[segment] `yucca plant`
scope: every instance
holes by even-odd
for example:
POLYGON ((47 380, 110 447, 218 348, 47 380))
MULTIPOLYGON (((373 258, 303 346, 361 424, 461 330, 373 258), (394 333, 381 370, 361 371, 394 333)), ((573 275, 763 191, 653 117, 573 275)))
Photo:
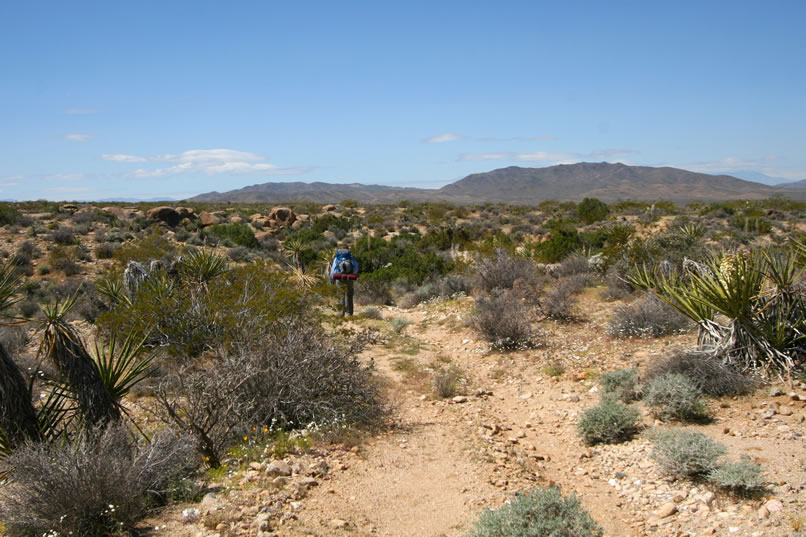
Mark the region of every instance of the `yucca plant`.
POLYGON ((225 258, 212 251, 202 250, 193 250, 186 255, 181 264, 178 265, 178 270, 183 277, 193 282, 204 285, 229 271, 229 266, 225 258))
POLYGON ((306 270, 303 261, 302 263, 301 254, 305 248, 305 244, 299 237, 292 237, 285 240, 282 246, 287 255, 291 260, 293 265, 303 271, 306 270))
POLYGON ((81 417, 89 425, 96 425, 120 418, 120 411, 117 403, 108 389, 77 333, 65 320, 65 316, 75 305, 78 295, 76 294, 64 301, 57 300, 52 304, 43 306, 44 319, 40 327, 43 337, 38 353, 52 361, 75 397, 81 417))
POLYGON ((94 365, 102 382, 111 396, 119 412, 128 415, 128 413, 121 403, 122 399, 129 394, 133 387, 144 379, 150 372, 155 355, 151 353, 141 358, 144 351, 144 345, 149 337, 149 333, 138 339, 132 331, 121 343, 116 333, 112 333, 106 346, 97 340, 94 345, 95 353, 94 365))
MULTIPOLYGON (((31 401, 31 387, 26 381, 22 373, 4 347, 0 343, 0 451, 6 451, 10 450, 27 440, 41 440, 41 435, 39 429, 36 412, 31 401)), ((1 265, 0 270, 0 314, 5 314, 19 299, 20 282, 12 265, 1 265)))
POLYGON ((99 294, 108 299, 112 306, 125 305, 131 305, 131 299, 127 293, 123 281, 118 277, 105 277, 98 280, 96 284, 96 288, 99 294))
POLYGON ((739 254, 722 254, 703 264, 686 261, 684 273, 648 269, 645 265, 634 272, 632 282, 637 286, 655 291, 657 296, 697 323, 699 327, 698 342, 701 348, 711 349, 727 362, 737 365, 740 369, 757 371, 766 374, 789 375, 792 369, 803 362, 806 352, 806 326, 804 322, 805 307, 802 288, 798 284, 803 269, 792 254, 752 252, 739 254))

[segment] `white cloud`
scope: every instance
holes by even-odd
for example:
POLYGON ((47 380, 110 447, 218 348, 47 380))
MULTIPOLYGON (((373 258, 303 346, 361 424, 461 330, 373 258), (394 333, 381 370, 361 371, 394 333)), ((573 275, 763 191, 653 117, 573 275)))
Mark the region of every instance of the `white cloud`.
POLYGON ((547 141, 551 141, 557 139, 553 136, 518 137, 499 138, 497 137, 473 137, 451 133, 446 133, 427 138, 423 140, 426 143, 443 143, 461 140, 469 140, 479 142, 524 142, 547 141))
POLYGON ((426 143, 443 143, 455 141, 467 138, 462 135, 450 133, 446 133, 435 136, 429 137, 423 140, 426 143))
POLYGON ((713 174, 717 174, 748 171, 761 173, 771 177, 777 177, 785 179, 798 180, 806 178, 806 171, 789 169, 778 166, 774 166, 772 163, 778 159, 775 155, 762 157, 757 159, 750 159, 738 157, 728 157, 712 161, 704 161, 686 164, 673 165, 688 170, 702 173, 713 174))
POLYGON ((523 153, 518 153, 514 155, 515 160, 524 161, 576 161, 580 160, 580 155, 573 153, 553 152, 549 152, 537 151, 539 152, 523 153))
POLYGON ((94 109, 72 108, 63 110, 65 114, 74 115, 78 115, 93 114, 98 111, 94 109))
POLYGON ((144 162, 147 160, 146 158, 133 155, 121 154, 102 154, 99 158, 103 160, 118 162, 144 162))
POLYGON ((515 153, 467 153, 459 156, 458 160, 463 161, 497 160, 513 159, 515 153))
POLYGON ((159 163, 173 163, 172 167, 140 168, 131 172, 132 176, 140 178, 159 177, 194 172, 208 175, 227 174, 245 174, 258 173, 272 175, 292 175, 306 173, 311 167, 280 168, 264 161, 266 157, 253 153, 227 149, 198 149, 186 151, 180 154, 169 154, 147 157, 124 154, 105 154, 100 156, 101 159, 126 163, 144 162, 159 163))
POLYGON ((43 178, 48 180, 65 181, 73 181, 80 180, 85 178, 84 174, 78 173, 63 173, 59 174, 44 175, 43 178))
POLYGON ((93 137, 89 134, 81 133, 72 133, 64 135, 64 139, 69 141, 76 142, 84 142, 93 137))

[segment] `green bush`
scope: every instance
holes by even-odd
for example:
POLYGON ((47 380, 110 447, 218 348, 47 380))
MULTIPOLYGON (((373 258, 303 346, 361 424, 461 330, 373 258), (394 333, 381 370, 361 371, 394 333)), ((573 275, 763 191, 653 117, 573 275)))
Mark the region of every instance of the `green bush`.
POLYGON ((566 498, 562 496, 560 489, 556 487, 537 488, 525 494, 518 495, 509 503, 496 510, 484 510, 468 537, 600 537, 604 532, 591 517, 574 494, 566 498))
POLYGON ((175 254, 175 247, 171 241, 156 231, 142 238, 133 240, 124 244, 114 252, 113 256, 124 266, 130 261, 136 261, 142 263, 147 263, 152 260, 159 259, 175 254))
POLYGON ((654 444, 651 456, 655 459, 664 471, 672 476, 680 478, 700 478, 706 476, 718 467, 718 459, 727 452, 725 447, 700 432, 674 428, 657 431, 653 436, 654 444))
POLYGON ((561 261, 568 255, 582 246, 582 240, 577 230, 569 226, 562 226, 552 231, 548 240, 538 244, 532 245, 531 249, 535 257, 539 260, 546 263, 557 263, 561 261))
POLYGON ((608 216, 610 210, 607 204, 596 198, 586 198, 577 205, 577 217, 583 222, 587 224, 591 224, 598 221, 603 220, 608 216))
POLYGON ((221 240, 227 239, 236 245, 250 248, 254 248, 258 246, 258 242, 251 228, 245 224, 239 223, 232 223, 228 224, 218 224, 210 227, 207 231, 221 240))
POLYGON ((613 397, 604 397, 600 404, 584 411, 578 423, 578 432, 587 444, 591 445, 601 443, 609 444, 622 442, 628 440, 636 433, 639 423, 639 413, 636 408, 623 404, 613 397))
POLYGON ((638 379, 638 369, 634 368, 624 368, 603 374, 599 380, 603 396, 612 396, 625 403, 640 399, 640 391, 638 379))
POLYGON ((0 226, 11 225, 16 224, 21 215, 18 209, 13 205, 9 203, 3 202, 0 205, 0 226))
POLYGON ((712 470, 707 476, 708 480, 715 484, 721 488, 727 489, 739 494, 750 494, 760 491, 764 488, 766 483, 761 477, 762 471, 762 467, 758 464, 751 461, 748 457, 744 456, 742 459, 736 462, 724 464, 712 470))
POLYGON ((654 415, 663 420, 701 421, 707 419, 709 415, 707 406, 703 400, 702 393, 688 377, 675 373, 667 373, 652 379, 647 386, 644 397, 644 402, 651 408, 654 415))

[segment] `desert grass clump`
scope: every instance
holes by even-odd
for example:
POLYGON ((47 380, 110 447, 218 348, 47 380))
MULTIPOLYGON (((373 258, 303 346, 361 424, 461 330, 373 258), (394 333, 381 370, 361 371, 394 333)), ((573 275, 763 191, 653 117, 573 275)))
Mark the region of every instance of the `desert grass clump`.
POLYGON ((533 347, 536 343, 536 333, 531 324, 532 310, 521 298, 519 293, 511 290, 495 289, 490 294, 478 297, 475 302, 475 308, 469 319, 469 325, 483 336, 494 348, 502 350, 512 350, 533 347))
POLYGON ((622 338, 632 337, 645 338, 654 338, 682 332, 692 324, 688 319, 673 308, 650 293, 649 293, 637 301, 617 308, 609 322, 607 332, 611 337, 622 338))
POLYGON ((626 403, 640 399, 640 388, 637 368, 624 368, 603 374, 599 380, 603 396, 611 396, 621 401, 626 403))
POLYGON ((654 415, 660 419, 665 420, 696 421, 706 421, 709 416, 708 408, 703 399, 702 392, 692 383, 690 379, 682 375, 674 373, 666 373, 652 379, 647 386, 644 395, 644 402, 651 408, 654 415))
POLYGON ((721 488, 726 489, 740 495, 750 495, 762 491, 767 484, 762 478, 762 467, 758 464, 750 460, 749 457, 744 456, 738 462, 726 463, 714 469, 708 474, 707 479, 721 488))
POLYGON ((602 443, 609 444, 622 442, 630 439, 637 431, 639 423, 639 414, 636 408, 624 404, 613 397, 604 397, 600 404, 584 411, 578 423, 578 432, 587 445, 592 445, 602 443))
POLYGON ((90 537, 124 534, 134 529, 135 524, 160 497, 170 483, 187 470, 192 461, 194 447, 191 438, 164 431, 148 442, 135 443, 130 432, 121 425, 112 425, 105 428, 88 431, 67 442, 27 443, 15 451, 2 465, 9 480, 0 493, 0 517, 3 521, 5 534, 12 536, 49 535, 72 535, 90 537))
POLYGON ((437 371, 434 375, 434 393, 436 397, 444 399, 455 396, 461 392, 465 379, 461 372, 455 367, 448 367, 437 371))
POLYGON ((676 428, 671 428, 658 431, 653 434, 654 445, 651 457, 656 460, 664 471, 675 478, 703 478, 718 468, 718 459, 727 452, 725 447, 699 432, 676 428))
POLYGON ((564 537, 600 537, 603 533, 602 529, 591 517, 574 494, 564 498, 558 487, 537 488, 527 493, 516 495, 514 499, 497 510, 485 510, 467 537, 528 537, 541 536, 564 537))

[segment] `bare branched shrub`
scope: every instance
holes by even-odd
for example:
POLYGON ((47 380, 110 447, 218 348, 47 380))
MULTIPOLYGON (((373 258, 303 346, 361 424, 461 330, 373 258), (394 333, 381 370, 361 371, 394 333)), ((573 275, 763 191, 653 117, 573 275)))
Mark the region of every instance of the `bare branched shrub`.
POLYGON ((476 286, 480 291, 489 292, 496 288, 507 289, 513 288, 518 280, 530 286, 537 286, 539 282, 538 274, 534 263, 529 259, 516 256, 502 249, 497 249, 492 256, 481 256, 475 261, 476 271, 476 286))
POLYGON ((543 312, 547 317, 559 320, 568 321, 574 318, 572 311, 576 302, 575 295, 577 294, 589 284, 590 280, 588 274, 576 274, 574 275, 560 279, 546 294, 540 303, 541 308, 543 312))
POLYGON ((360 304, 364 305, 368 304, 387 305, 393 304, 392 290, 389 282, 383 280, 371 278, 359 278, 355 285, 355 301, 360 304))
POLYGON ((576 252, 565 258, 554 271, 554 274, 559 277, 564 277, 579 274, 586 274, 592 272, 586 255, 576 252))
POLYGON ((684 376, 704 394, 715 397, 735 395, 745 395, 751 392, 759 386, 758 380, 740 372, 736 367, 725 363, 715 354, 710 352, 688 350, 675 353, 656 361, 649 366, 644 375, 644 384, 648 383, 656 377, 669 373, 676 373, 684 376))
POLYGON ((469 320, 470 326, 481 334, 495 348, 508 350, 531 347, 535 345, 536 333, 531 324, 533 313, 532 308, 523 300, 518 292, 512 290, 494 289, 490 294, 478 297, 475 302, 475 308, 469 320))
POLYGON ((284 428, 306 427, 310 424, 325 425, 339 424, 370 425, 381 419, 385 411, 379 396, 379 389, 372 376, 371 369, 361 364, 354 356, 358 349, 338 345, 326 336, 319 327, 303 320, 290 320, 285 327, 253 341, 239 344, 231 353, 203 371, 183 370, 160 388, 158 398, 164 419, 197 436, 202 451, 212 465, 217 465, 223 448, 240 437, 243 432, 254 426, 271 424, 284 428))
POLYGON ((29 443, 15 451, 4 463, 3 468, 10 479, 0 494, 0 515, 8 535, 71 535, 95 537, 126 532, 144 515, 155 495, 165 490, 169 483, 186 471, 192 459, 194 445, 188 437, 175 435, 169 431, 156 435, 151 442, 136 444, 125 426, 113 425, 76 437, 72 442, 29 443))
POLYGON ((639 300, 627 305, 617 307, 608 325, 608 336, 619 338, 631 337, 648 338, 658 337, 682 332, 693 327, 693 323, 686 317, 651 293, 647 293, 639 300))

